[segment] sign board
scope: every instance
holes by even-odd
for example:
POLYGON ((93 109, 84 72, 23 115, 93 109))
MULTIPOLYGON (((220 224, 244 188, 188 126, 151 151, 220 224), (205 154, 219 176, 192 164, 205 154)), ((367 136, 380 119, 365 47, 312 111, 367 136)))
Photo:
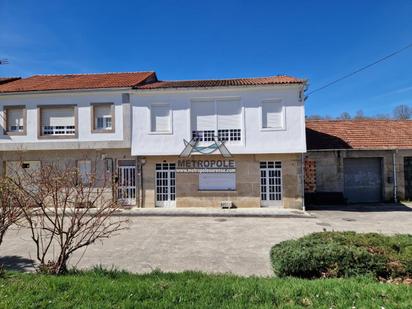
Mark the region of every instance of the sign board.
POLYGON ((236 173, 236 165, 234 160, 230 159, 205 160, 186 159, 181 159, 177 161, 176 172, 179 173, 236 173))

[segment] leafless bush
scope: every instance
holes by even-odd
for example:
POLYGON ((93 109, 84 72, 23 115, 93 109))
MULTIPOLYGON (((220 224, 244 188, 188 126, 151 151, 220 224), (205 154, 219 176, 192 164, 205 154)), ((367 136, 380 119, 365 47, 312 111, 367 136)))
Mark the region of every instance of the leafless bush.
POLYGON ((55 274, 61 274, 67 271, 67 263, 72 254, 80 249, 85 248, 96 241, 108 238, 123 228, 126 221, 112 215, 122 206, 112 196, 111 177, 105 173, 99 176, 95 173, 83 174, 75 167, 62 167, 56 164, 48 164, 31 171, 22 169, 14 173, 10 178, 15 188, 14 192, 16 200, 31 231, 31 236, 36 246, 36 257, 40 264, 39 270, 55 274))
POLYGON ((20 207, 15 207, 15 203, 13 201, 13 196, 11 191, 13 187, 9 181, 5 178, 1 178, 0 181, 0 241, 1 246, 4 237, 9 227, 15 223, 20 219, 22 215, 22 211, 20 207))

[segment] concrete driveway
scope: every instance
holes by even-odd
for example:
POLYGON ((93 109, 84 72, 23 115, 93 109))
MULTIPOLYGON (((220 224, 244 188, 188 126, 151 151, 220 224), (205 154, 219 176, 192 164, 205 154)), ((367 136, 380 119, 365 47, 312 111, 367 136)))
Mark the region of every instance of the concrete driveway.
MULTIPOLYGON (((312 232, 326 230, 352 230, 361 232, 404 233, 412 233, 412 209, 407 207, 393 209, 362 211, 362 209, 346 209, 322 211, 310 211, 314 218, 293 218, 191 217, 131 217, 129 229, 121 232, 112 238, 90 246, 79 261, 80 255, 73 256, 70 265, 82 268, 100 264, 106 267, 114 267, 134 272, 149 272, 157 268, 163 271, 175 271, 194 270, 208 272, 229 272, 242 275, 272 276, 269 255, 271 246, 284 240, 296 238, 312 232)), ((32 260, 35 256, 34 248, 27 230, 12 230, 8 234, 0 250, 0 262, 16 269, 25 270, 32 270, 32 260)))

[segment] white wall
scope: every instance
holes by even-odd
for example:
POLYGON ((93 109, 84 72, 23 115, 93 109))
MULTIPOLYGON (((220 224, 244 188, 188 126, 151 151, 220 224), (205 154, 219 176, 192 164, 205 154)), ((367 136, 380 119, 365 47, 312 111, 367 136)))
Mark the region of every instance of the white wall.
MULTIPOLYGON (((8 150, 6 145, 21 144, 23 146, 30 143, 35 143, 42 149, 41 144, 54 144, 49 147, 53 149, 53 145, 60 149, 65 148, 83 148, 78 145, 85 142, 123 142, 129 139, 130 132, 124 132, 124 124, 130 131, 130 117, 124 117, 124 110, 126 104, 122 104, 121 94, 128 91, 96 91, 94 92, 67 92, 43 93, 21 94, 0 94, 0 120, 1 128, 3 128, 3 106, 22 105, 26 105, 27 115, 27 135, 23 136, 13 135, 5 135, 0 131, 0 148, 3 150, 8 150), (68 104, 77 105, 78 109, 78 138, 58 139, 38 139, 38 114, 37 105, 60 105, 68 104), (92 125, 91 120, 91 107, 90 103, 105 103, 110 102, 115 104, 115 133, 92 133, 91 129, 92 125)), ((130 147, 130 140, 127 146, 130 147)))
POLYGON ((306 151, 304 107, 298 96, 301 85, 239 88, 191 90, 193 89, 136 91, 132 97, 132 155, 179 155, 184 147, 183 139, 189 141, 191 137, 190 105, 193 99, 239 97, 242 106, 243 122, 242 142, 225 143, 232 154, 263 153, 301 153, 306 151), (280 130, 261 130, 261 104, 263 100, 280 99, 285 107, 285 128, 280 130), (150 106, 157 103, 165 103, 170 104, 172 111, 172 131, 167 134, 150 133, 150 106))

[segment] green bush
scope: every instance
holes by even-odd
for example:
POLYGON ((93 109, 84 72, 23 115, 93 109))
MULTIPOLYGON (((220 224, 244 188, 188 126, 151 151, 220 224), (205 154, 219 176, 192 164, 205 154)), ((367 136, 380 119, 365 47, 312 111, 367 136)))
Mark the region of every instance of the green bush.
POLYGON ((403 235, 387 236, 375 233, 359 234, 352 232, 324 232, 309 235, 296 240, 285 241, 274 246, 271 251, 271 256, 274 273, 281 277, 290 276, 305 278, 338 277, 370 276, 386 278, 403 277, 412 277, 412 235, 403 235))

